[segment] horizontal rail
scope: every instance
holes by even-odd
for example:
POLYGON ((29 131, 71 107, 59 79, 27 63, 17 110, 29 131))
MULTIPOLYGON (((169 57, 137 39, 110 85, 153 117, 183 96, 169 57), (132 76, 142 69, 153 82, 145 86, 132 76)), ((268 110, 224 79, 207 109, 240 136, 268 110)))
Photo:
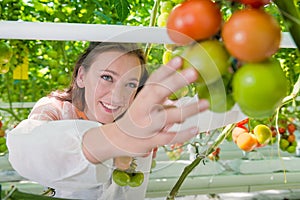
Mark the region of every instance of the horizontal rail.
MULTIPOLYGON (((86 41, 124 42, 143 43, 169 44, 173 43, 167 33, 166 28, 160 27, 133 26, 125 25, 115 25, 93 24, 71 23, 38 22, 12 21, 0 21, 0 38, 5 39, 37 40, 41 40, 86 41)), ((282 32, 281 48, 297 48, 291 36, 288 32, 282 32)))
POLYGON ((5 108, 3 109, 10 108, 32 108, 35 104, 37 102, 14 102, 10 104, 9 103, 5 103, 1 102, 0 104, 0 108, 5 108))

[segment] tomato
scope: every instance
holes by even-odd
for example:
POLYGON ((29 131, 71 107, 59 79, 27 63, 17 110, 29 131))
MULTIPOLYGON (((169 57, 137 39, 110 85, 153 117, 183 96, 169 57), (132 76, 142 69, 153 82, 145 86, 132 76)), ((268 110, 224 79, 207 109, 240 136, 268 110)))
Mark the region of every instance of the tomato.
POLYGON ((247 152, 254 150, 257 147, 258 143, 256 137, 256 136, 250 133, 244 132, 245 133, 241 133, 237 138, 236 143, 239 148, 247 152))
POLYGON ((233 96, 235 100, 238 104, 241 109, 247 116, 258 119, 263 118, 269 117, 275 112, 276 108, 280 105, 283 98, 287 95, 288 89, 288 82, 278 60, 274 59, 269 59, 265 61, 257 63, 249 63, 242 65, 233 76, 232 86, 233 92, 233 96))
POLYGON ((169 13, 163 12, 165 13, 161 13, 158 17, 157 21, 157 25, 160 27, 165 27, 168 19, 169 13))
POLYGON ((1 144, 0 147, 0 153, 3 153, 7 151, 8 149, 6 144, 1 144))
POLYGON ((0 137, 0 144, 6 144, 6 138, 4 137, 0 137))
POLYGON ((160 13, 164 13, 164 12, 168 13, 172 10, 173 6, 173 3, 170 1, 163 1, 162 3, 161 1, 160 8, 160 13))
POLYGON ((279 25, 275 19, 272 16, 261 9, 243 9, 233 13, 229 20, 225 22, 223 27, 221 33, 222 38, 225 45, 230 54, 236 58, 242 61, 251 62, 259 62, 264 60, 270 57, 279 49, 281 40, 281 30, 279 25))
POLYGON ((140 172, 135 172, 130 174, 130 181, 128 183, 129 186, 132 187, 137 187, 141 185, 143 183, 144 179, 144 175, 143 173, 139 171, 140 172))
POLYGON ((222 16, 219 8, 217 4, 210 0, 189 0, 175 6, 171 12, 168 18, 166 28, 167 26, 167 32, 171 40, 180 45, 185 45, 194 41, 202 40, 207 39, 216 34, 220 30, 222 21, 222 16))
POLYGON ((1 43, 0 41, 0 64, 5 64, 9 62, 13 54, 13 50, 12 49, 7 43, 2 41, 1 43))
POLYGON ((243 4, 248 5, 254 8, 258 8, 263 6, 269 4, 271 0, 235 0, 243 4))
POLYGON ((271 129, 267 126, 263 124, 260 124, 254 127, 253 132, 256 136, 259 143, 263 145, 269 143, 272 137, 272 133, 271 129))
POLYGON ((120 186, 124 186, 128 185, 128 184, 130 180, 130 175, 126 173, 127 172, 121 170, 115 169, 113 172, 112 177, 115 183, 120 186))
POLYGON ((290 123, 287 125, 287 129, 290 134, 293 134, 296 130, 297 129, 295 125, 296 124, 290 123))
POLYGON ((0 130, 0 137, 5 137, 5 130, 1 129, 0 130))
POLYGON ((286 151, 286 150, 289 146, 290 144, 288 140, 281 137, 279 141, 279 146, 282 151, 286 151))
POLYGON ((246 129, 241 127, 234 127, 232 131, 232 135, 231 133, 232 137, 232 141, 233 140, 235 144, 237 141, 238 136, 242 133, 246 133, 244 132, 248 133, 247 127, 246 129))
POLYGON ((229 61, 230 57, 224 46, 220 41, 216 40, 204 40, 206 41, 199 42, 189 46, 186 49, 182 54, 182 56, 184 59, 183 68, 193 67, 199 72, 199 77, 196 82, 201 84, 205 83, 207 85, 216 81, 221 78, 223 74, 227 73, 229 69, 229 61))

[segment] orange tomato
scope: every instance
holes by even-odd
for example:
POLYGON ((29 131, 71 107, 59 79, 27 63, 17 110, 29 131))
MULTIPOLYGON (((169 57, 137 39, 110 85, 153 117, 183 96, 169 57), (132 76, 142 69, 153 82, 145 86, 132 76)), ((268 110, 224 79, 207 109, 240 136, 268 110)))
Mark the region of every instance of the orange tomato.
POLYGON ((290 134, 290 136, 289 134, 287 140, 291 143, 293 143, 296 139, 295 135, 294 134, 290 134))
POLYGON ((258 142, 255 135, 251 134, 253 133, 243 132, 245 133, 241 133, 237 138, 236 143, 237 145, 240 149, 245 151, 248 152, 253 150, 257 147, 258 143, 258 142))
POLYGON ((262 61, 272 56, 279 49, 281 40, 281 29, 275 18, 263 10, 261 9, 249 9, 240 10, 233 13, 229 20, 225 22, 221 32, 222 38, 226 47, 231 55, 242 61, 251 62, 257 62, 262 61))
POLYGON ((246 127, 245 128, 243 127, 234 127, 232 131, 232 140, 236 143, 238 136, 242 133, 246 133, 244 132, 248 133, 248 131, 246 127))
POLYGON ((210 0, 189 0, 175 6, 169 15, 166 26, 168 34, 171 40, 180 45, 185 45, 192 42, 209 38, 215 34, 220 30, 222 21, 222 17, 220 9, 217 3, 210 0))

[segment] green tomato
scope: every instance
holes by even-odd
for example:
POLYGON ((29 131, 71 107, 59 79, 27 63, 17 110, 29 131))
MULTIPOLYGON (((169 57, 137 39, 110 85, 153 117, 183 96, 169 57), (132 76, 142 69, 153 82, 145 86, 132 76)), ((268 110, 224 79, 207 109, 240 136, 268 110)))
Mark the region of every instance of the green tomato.
POLYGON ((7 73, 10 69, 9 64, 0 64, 0 74, 4 74, 7 73))
POLYGON ((181 54, 184 59, 183 68, 193 67, 199 72, 199 77, 195 82, 200 84, 204 83, 207 85, 212 83, 220 79, 222 75, 228 72, 230 64, 230 56, 221 42, 217 40, 207 40, 194 44, 186 48, 186 50, 181 54))
POLYGON ((1 43, 0 41, 0 64, 5 64, 9 62, 13 54, 13 50, 12 49, 6 42, 2 41, 1 43))
POLYGON ((290 153, 295 153, 296 151, 296 147, 294 146, 288 146, 286 149, 287 152, 290 153))
POLYGON ((4 137, 0 137, 0 145, 3 144, 7 143, 6 142, 6 138, 4 137))
POLYGON ((168 50, 164 51, 162 60, 164 65, 166 65, 172 58, 172 51, 168 50))
POLYGON ((144 175, 143 173, 139 171, 140 172, 135 172, 130 174, 130 181, 128 183, 129 186, 132 187, 137 187, 141 185, 143 183, 144 179, 144 175))
POLYGON ((286 151, 286 150, 289 146, 289 141, 283 138, 280 138, 279 145, 279 146, 282 151, 286 151))
POLYGON ((275 59, 270 59, 263 62, 253 63, 246 63, 234 74, 232 86, 234 99, 238 104, 244 114, 248 115, 250 117, 259 119, 269 117, 274 114, 275 110, 281 103, 283 99, 287 94, 288 90, 288 82, 282 69, 279 62, 275 59))
POLYGON ((165 12, 163 13, 162 13, 158 16, 157 21, 157 25, 160 27, 165 27, 168 19, 169 13, 165 12))
POLYGON ((130 175, 124 171, 116 169, 113 172, 112 177, 115 183, 120 186, 124 186, 128 185, 128 184, 130 181, 130 175))
POLYGON ((170 1, 163 1, 162 3, 161 1, 160 12, 162 13, 167 12, 165 13, 170 13, 170 11, 171 11, 173 7, 173 3, 170 1))
POLYGON ((256 135, 257 139, 260 144, 268 144, 272 137, 272 133, 271 129, 267 126, 263 124, 260 124, 256 126, 255 127, 253 130, 254 135, 256 135))
POLYGON ((0 147, 0 152, 2 153, 7 151, 7 147, 6 144, 1 144, 0 147))

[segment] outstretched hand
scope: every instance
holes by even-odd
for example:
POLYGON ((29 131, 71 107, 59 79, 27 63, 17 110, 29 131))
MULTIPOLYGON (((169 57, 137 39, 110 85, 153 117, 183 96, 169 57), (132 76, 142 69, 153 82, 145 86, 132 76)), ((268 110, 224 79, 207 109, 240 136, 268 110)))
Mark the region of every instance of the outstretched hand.
POLYGON ((178 70, 182 65, 182 60, 180 57, 176 57, 166 65, 162 66, 151 75, 145 84, 142 90, 141 90, 128 110, 122 118, 116 122, 118 127, 122 132, 138 139, 145 140, 150 149, 158 145, 163 145, 167 144, 184 142, 192 138, 198 131, 197 127, 192 127, 179 133, 175 132, 170 132, 167 128, 176 123, 181 123, 189 117, 207 109, 209 105, 207 101, 204 100, 181 107, 169 106, 164 106, 163 104, 170 95, 179 89, 191 83, 197 79, 198 75, 197 71, 192 68, 186 69, 179 72, 178 70))

